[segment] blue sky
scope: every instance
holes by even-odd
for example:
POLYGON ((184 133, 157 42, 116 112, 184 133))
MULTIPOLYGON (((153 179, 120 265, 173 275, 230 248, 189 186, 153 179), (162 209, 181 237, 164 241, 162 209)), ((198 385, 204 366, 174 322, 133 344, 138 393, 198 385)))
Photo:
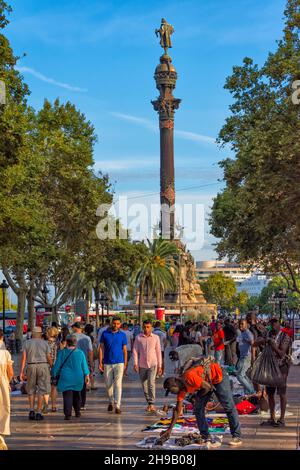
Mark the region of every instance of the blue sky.
MULTIPOLYGON (((244 56, 251 56, 259 64, 263 63, 268 52, 274 49, 276 40, 281 36, 285 0, 184 0, 161 1, 105 0, 11 0, 13 11, 6 33, 17 55, 27 54, 18 64, 31 90, 30 103, 37 108, 41 107, 45 97, 53 101, 57 96, 63 101, 69 100, 77 105, 94 124, 99 140, 95 150, 96 167, 109 173, 117 194, 127 194, 132 202, 159 202, 159 136, 157 128, 157 116, 149 102, 157 96, 153 74, 162 52, 154 32, 163 16, 175 27, 171 55, 179 76, 174 95, 183 101, 176 115, 175 154, 177 201, 203 203, 207 215, 213 197, 222 186, 217 180, 222 176, 216 162, 229 155, 227 150, 220 151, 213 142, 229 113, 230 96, 223 88, 226 76, 230 74, 233 66, 241 63, 244 56), (149 192, 152 196, 140 198, 149 192)), ((207 223, 205 223, 205 242, 192 250, 196 260, 216 258, 207 223)))

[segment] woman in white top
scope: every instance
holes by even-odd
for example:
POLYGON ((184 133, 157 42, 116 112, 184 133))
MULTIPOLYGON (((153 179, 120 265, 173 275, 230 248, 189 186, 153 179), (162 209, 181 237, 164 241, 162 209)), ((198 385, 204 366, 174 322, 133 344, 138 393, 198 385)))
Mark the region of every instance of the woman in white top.
POLYGON ((3 436, 10 435, 10 389, 9 384, 14 375, 13 368, 13 362, 11 358, 11 354, 5 348, 3 339, 4 335, 2 330, 0 328, 0 411, 0 450, 7 450, 7 446, 3 437, 3 436))

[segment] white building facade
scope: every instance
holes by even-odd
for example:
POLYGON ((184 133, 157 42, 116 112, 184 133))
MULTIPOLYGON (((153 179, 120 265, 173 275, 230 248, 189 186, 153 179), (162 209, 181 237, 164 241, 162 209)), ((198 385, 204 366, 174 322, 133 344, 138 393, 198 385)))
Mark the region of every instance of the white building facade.
POLYGON ((245 280, 237 286, 237 292, 246 291, 250 297, 254 296, 258 296, 260 295, 262 290, 268 285, 271 279, 270 277, 260 273, 254 273, 249 278, 245 280))

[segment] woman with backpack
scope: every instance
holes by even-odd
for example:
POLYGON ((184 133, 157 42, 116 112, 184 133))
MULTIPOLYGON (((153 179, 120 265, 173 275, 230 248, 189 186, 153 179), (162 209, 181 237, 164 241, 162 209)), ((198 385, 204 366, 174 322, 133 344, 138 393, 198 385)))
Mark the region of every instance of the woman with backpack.
POLYGON ((64 412, 65 420, 70 420, 72 415, 72 408, 73 406, 77 418, 81 416, 80 410, 81 406, 81 398, 80 393, 84 385, 84 381, 87 385, 89 382, 89 376, 90 372, 85 355, 81 350, 76 348, 77 343, 77 339, 75 335, 69 335, 66 339, 66 348, 58 352, 56 361, 52 369, 51 374, 57 385, 57 390, 63 393, 64 412))

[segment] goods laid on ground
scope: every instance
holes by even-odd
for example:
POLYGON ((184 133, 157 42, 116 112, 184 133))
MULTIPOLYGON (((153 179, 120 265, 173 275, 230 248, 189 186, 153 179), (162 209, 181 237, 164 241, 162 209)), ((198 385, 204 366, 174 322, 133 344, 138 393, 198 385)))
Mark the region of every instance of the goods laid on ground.
MULTIPOLYGON (((198 429, 196 420, 196 416, 186 415, 182 415, 178 420, 174 427, 172 432, 177 434, 190 433, 197 433, 198 429)), ((229 426, 227 417, 214 418, 208 417, 207 419, 209 427, 209 432, 212 434, 222 434, 229 433, 229 426)), ((171 418, 164 418, 153 424, 146 427, 143 431, 144 432, 159 433, 163 431, 167 430, 171 422, 171 418)))
POLYGON ((212 441, 200 444, 196 442, 200 442, 200 434, 191 434, 184 437, 178 438, 171 438, 167 441, 161 445, 159 438, 153 437, 149 437, 145 438, 137 443, 135 447, 146 449, 154 449, 173 450, 211 450, 216 448, 220 448, 222 444, 223 436, 214 436, 214 439, 212 441))

